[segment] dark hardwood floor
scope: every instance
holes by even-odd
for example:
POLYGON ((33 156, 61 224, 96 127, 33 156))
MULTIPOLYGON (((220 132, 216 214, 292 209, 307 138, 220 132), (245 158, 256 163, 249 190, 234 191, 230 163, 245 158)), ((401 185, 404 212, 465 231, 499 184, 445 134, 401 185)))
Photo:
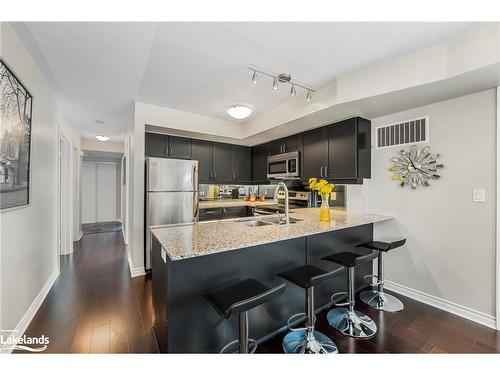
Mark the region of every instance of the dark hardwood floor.
MULTIPOLYGON (((153 313, 151 297, 151 282, 143 276, 131 279, 121 231, 84 235, 74 253, 61 258, 61 274, 26 331, 26 335, 38 336, 43 334, 51 338, 46 353, 154 353, 158 351, 151 329, 153 321, 153 313)), ((375 320, 378 327, 377 335, 370 340, 351 339, 337 333, 327 323, 325 313, 319 313, 316 328, 331 337, 337 345, 341 353, 500 353, 500 333, 496 331, 399 295, 405 306, 404 311, 392 314, 374 311, 360 303, 356 306, 375 320)), ((258 353, 281 353, 282 334, 259 346, 258 353)))

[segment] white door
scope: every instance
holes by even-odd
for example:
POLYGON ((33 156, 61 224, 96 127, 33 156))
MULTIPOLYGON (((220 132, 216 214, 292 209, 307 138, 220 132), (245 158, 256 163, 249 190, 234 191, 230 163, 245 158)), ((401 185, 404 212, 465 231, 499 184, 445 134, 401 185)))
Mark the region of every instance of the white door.
POLYGON ((117 188, 116 184, 117 180, 117 165, 113 163, 97 163, 97 185, 96 192, 97 214, 97 222, 102 222, 115 221, 117 218, 117 207, 116 203, 117 199, 117 188))
POLYGON ((82 224, 90 223, 94 223, 97 221, 96 204, 96 162, 83 162, 82 165, 82 224))

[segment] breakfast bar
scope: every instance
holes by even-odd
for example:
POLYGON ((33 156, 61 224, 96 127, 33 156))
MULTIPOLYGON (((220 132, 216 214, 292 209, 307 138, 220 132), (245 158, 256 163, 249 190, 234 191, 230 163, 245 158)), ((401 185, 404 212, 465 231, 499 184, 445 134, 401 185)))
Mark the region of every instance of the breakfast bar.
MULTIPOLYGON (((315 208, 294 209, 290 224, 280 225, 275 223, 277 218, 272 216, 257 220, 253 218, 200 222, 191 224, 156 226, 150 227, 153 237, 152 266, 152 289, 155 318, 153 329, 161 352, 176 353, 215 353, 238 336, 237 315, 225 320, 218 315, 204 297, 207 292, 229 283, 233 283, 245 278, 254 278, 272 287, 282 282, 276 275, 288 269, 308 264, 328 270, 334 268, 329 262, 320 261, 323 257, 337 252, 352 251, 357 244, 373 240, 373 225, 379 222, 390 220, 391 217, 379 215, 352 214, 344 211, 332 211, 332 220, 328 222, 319 222, 319 209, 315 208)), ((250 336, 261 342, 285 330, 288 318, 294 314, 304 311, 304 291, 288 285, 285 292, 275 299, 249 311, 250 336)), ((330 307, 330 298, 333 293, 346 290, 346 278, 338 277, 318 287, 315 293, 317 311, 330 307)), ((370 264, 362 265, 356 276, 357 285, 361 287, 363 275, 372 273, 370 264)))

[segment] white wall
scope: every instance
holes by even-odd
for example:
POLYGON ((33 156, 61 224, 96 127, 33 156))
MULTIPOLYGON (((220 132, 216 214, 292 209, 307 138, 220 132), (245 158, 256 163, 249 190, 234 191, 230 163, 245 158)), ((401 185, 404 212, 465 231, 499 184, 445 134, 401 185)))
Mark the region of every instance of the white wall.
MULTIPOLYGON (((430 147, 441 156, 439 160, 446 166, 441 170, 442 179, 433 181, 431 187, 414 190, 400 188, 392 179, 388 169, 391 164, 390 159, 400 148, 394 148, 372 151, 372 178, 365 181, 363 188, 363 206, 365 211, 391 215, 396 219, 376 226, 374 236, 379 239, 401 237, 407 238, 407 245, 388 254, 385 259, 385 277, 403 292, 415 292, 417 297, 438 303, 442 302, 449 308, 454 308, 457 312, 491 326, 494 322, 495 308, 495 189, 496 165, 495 161, 496 143, 496 92, 492 89, 371 120, 374 127, 426 115, 430 117, 430 147), (486 192, 486 203, 472 203, 472 188, 484 188, 486 192)), ((371 144, 375 144, 375 132, 371 131, 374 137, 371 144)))
POLYGON ((1 262, 0 281, 0 329, 25 328, 58 273, 57 264, 57 220, 58 188, 57 184, 58 166, 58 127, 71 130, 72 126, 62 113, 48 84, 15 32, 9 24, 1 23, 1 55, 22 81, 33 96, 32 143, 31 166, 31 203, 28 207, 0 213, 1 238, 0 243, 1 262))

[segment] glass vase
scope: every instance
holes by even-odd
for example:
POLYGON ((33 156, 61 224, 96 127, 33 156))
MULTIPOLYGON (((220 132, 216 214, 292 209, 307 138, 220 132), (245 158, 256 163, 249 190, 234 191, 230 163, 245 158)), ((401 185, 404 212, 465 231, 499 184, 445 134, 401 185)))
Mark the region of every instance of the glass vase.
POLYGON ((329 197, 330 199, 329 194, 321 194, 322 200, 322 202, 320 208, 320 221, 329 222, 330 222, 330 216, 329 197))

